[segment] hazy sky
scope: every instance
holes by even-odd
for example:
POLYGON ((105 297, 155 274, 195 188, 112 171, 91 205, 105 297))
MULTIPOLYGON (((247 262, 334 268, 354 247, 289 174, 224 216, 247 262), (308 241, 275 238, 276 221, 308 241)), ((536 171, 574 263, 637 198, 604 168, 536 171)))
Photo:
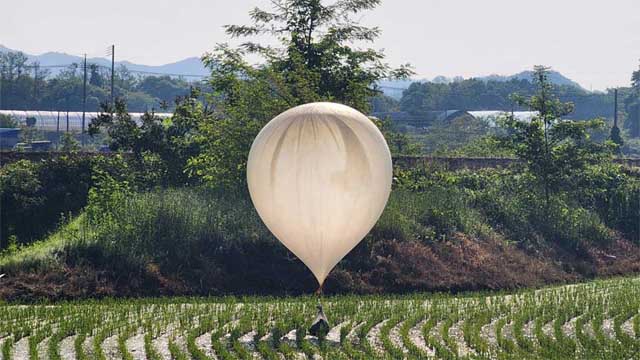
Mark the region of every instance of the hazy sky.
MULTIPOLYGON (((382 6, 360 18, 365 24, 381 26, 383 34, 373 47, 385 49, 390 64, 412 63, 419 78, 431 78, 437 75, 469 77, 492 74, 512 74, 539 64, 549 65, 588 88, 598 89, 629 84, 631 71, 637 69, 640 56, 640 0, 383 0, 382 6)), ((104 55, 107 46, 115 42, 118 60, 157 65, 203 54, 217 43, 228 41, 221 25, 247 23, 247 11, 257 5, 269 5, 269 0, 112 0, 106 1, 84 0, 0 0, 0 44, 34 54, 50 51, 61 51, 73 54, 104 55)))

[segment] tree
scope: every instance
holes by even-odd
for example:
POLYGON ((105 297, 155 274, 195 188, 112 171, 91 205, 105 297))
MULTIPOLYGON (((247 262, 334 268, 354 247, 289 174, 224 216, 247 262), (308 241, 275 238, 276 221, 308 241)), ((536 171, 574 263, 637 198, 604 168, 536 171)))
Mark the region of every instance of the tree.
POLYGON ((617 125, 614 125, 611 129, 610 136, 610 140, 617 145, 617 152, 620 153, 621 149, 621 148, 624 144, 624 141, 621 135, 621 131, 617 125))
POLYGON ((373 113, 380 112, 390 112, 399 111, 399 102, 393 98, 390 97, 383 94, 380 94, 371 98, 370 99, 370 108, 373 113))
POLYGON ((104 84, 104 80, 103 76, 100 72, 99 66, 96 64, 91 64, 89 65, 90 73, 89 80, 89 84, 101 88, 104 84))
POLYGON ((0 114, 0 128, 18 128, 19 126, 19 122, 14 118, 10 115, 2 114, 0 114))
POLYGON ((72 132, 64 132, 60 137, 60 151, 65 152, 76 152, 80 150, 80 144, 78 140, 77 140, 72 132))
POLYGON ((245 38, 271 36, 277 40, 281 47, 268 46, 249 40, 236 49, 223 43, 202 59, 212 71, 210 84, 213 91, 208 99, 216 111, 199 125, 199 140, 204 152, 190 161, 191 170, 212 183, 244 187, 246 160, 252 140, 263 125, 280 112, 297 105, 318 101, 340 102, 365 112, 369 111, 369 99, 380 93, 376 86, 377 81, 389 77, 404 77, 411 73, 407 65, 394 70, 384 62, 384 53, 371 49, 357 49, 350 45, 354 42, 371 42, 379 36, 381 30, 360 25, 352 18, 363 11, 375 8, 381 0, 339 0, 327 5, 320 0, 274 0, 270 12, 256 7, 250 13, 252 25, 230 25, 225 27, 227 34, 233 38, 245 38), (246 55, 253 55, 262 59, 262 65, 254 66, 249 64, 246 55))
POLYGON ((552 88, 547 78, 548 67, 536 66, 534 70, 534 78, 537 89, 537 93, 529 98, 515 97, 515 100, 521 105, 539 113, 528 123, 520 121, 510 116, 503 121, 503 125, 508 129, 508 133, 501 138, 508 147, 512 149, 517 156, 522 159, 539 186, 543 189, 547 207, 551 195, 559 191, 576 189, 587 167, 611 158, 615 146, 609 141, 602 143, 591 140, 590 132, 601 129, 605 126, 605 122, 600 119, 581 121, 563 120, 562 117, 571 113, 573 109, 573 104, 561 102, 552 92, 552 88))
POLYGON ((379 119, 373 118, 376 124, 382 132, 389 147, 392 156, 417 156, 422 152, 422 148, 420 144, 414 141, 405 133, 394 131, 392 122, 388 119, 379 119))
POLYGON ((181 79, 175 79, 168 76, 149 76, 140 81, 137 87, 139 91, 142 91, 167 103, 173 102, 178 96, 185 96, 189 94, 190 88, 190 84, 181 79))
POLYGON ((193 88, 190 95, 176 100, 177 107, 173 116, 169 119, 163 119, 151 112, 145 112, 138 125, 128 113, 126 102, 121 98, 117 98, 113 107, 109 102, 102 103, 102 111, 97 118, 92 119, 89 128, 89 134, 94 137, 102 130, 106 130, 109 139, 109 148, 114 151, 132 152, 141 167, 149 165, 150 161, 155 163, 154 168, 162 168, 162 172, 167 174, 162 179, 164 185, 182 185, 189 181, 185 169, 188 159, 199 153, 199 148, 194 140, 196 119, 204 119, 208 111, 198 100, 199 92, 193 88), (162 164, 158 164, 157 157, 162 164))
POLYGON ((640 136, 640 65, 639 69, 633 72, 631 80, 632 87, 631 92, 625 100, 625 107, 627 114, 627 118, 625 122, 625 126, 629 131, 629 136, 635 138, 640 136))

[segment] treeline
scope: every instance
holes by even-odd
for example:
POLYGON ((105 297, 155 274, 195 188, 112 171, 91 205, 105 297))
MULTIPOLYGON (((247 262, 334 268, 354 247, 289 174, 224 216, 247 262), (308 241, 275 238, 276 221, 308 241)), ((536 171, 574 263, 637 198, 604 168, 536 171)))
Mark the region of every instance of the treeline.
MULTIPOLYGON (((533 95, 536 91, 536 86, 527 79, 514 79, 507 81, 468 79, 449 83, 415 82, 405 91, 399 102, 387 97, 375 99, 372 103, 375 111, 403 111, 416 116, 432 111, 449 110, 529 110, 518 105, 513 99, 514 93, 526 97, 533 95)), ((553 85, 553 92, 561 101, 573 103, 575 110, 566 117, 577 120, 583 120, 601 117, 609 119, 613 118, 614 108, 614 89, 609 89, 603 93, 589 92, 577 87, 569 85, 553 85)), ((629 129, 634 137, 640 136, 640 128, 638 116, 638 87, 637 82, 632 87, 619 89, 618 109, 621 120, 628 118, 625 128, 629 129)))
MULTIPOLYGON (((8 52, 0 54, 0 109, 21 110, 44 110, 83 111, 83 78, 84 74, 82 64, 72 64, 53 76, 48 68, 42 67, 37 63, 29 63, 27 57, 22 52, 8 52)), ((187 95, 193 84, 183 79, 167 76, 140 76, 128 70, 123 64, 116 69, 114 76, 114 96, 125 99, 130 110, 134 112, 142 112, 148 110, 173 109, 175 97, 187 95)), ((111 98, 111 70, 95 64, 87 64, 87 86, 86 111, 97 111, 101 103, 111 98)))

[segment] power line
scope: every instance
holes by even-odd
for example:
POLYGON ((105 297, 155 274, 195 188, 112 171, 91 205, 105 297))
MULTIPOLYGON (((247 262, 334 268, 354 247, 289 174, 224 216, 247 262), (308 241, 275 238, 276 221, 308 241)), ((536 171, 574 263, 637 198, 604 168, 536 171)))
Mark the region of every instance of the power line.
MULTIPOLYGON (((209 78, 209 75, 176 73, 158 72, 138 70, 131 69, 127 68, 127 72, 152 75, 161 75, 179 77, 209 78)), ((76 67, 80 67, 79 63, 70 63, 72 64, 49 65, 25 65, 24 68, 61 68, 76 67)), ((101 65, 96 63, 88 63, 88 65, 109 70, 112 68, 109 66, 101 65)))

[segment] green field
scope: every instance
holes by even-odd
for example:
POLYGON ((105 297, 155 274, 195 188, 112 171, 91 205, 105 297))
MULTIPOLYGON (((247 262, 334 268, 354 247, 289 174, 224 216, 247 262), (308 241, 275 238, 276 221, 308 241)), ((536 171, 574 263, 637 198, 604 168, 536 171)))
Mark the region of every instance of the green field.
POLYGON ((624 278, 526 291, 510 294, 469 294, 461 296, 422 294, 407 296, 367 297, 347 296, 324 298, 323 303, 333 327, 326 337, 316 338, 305 334, 315 314, 316 298, 176 298, 133 300, 114 300, 46 305, 3 305, 0 309, 0 343, 2 359, 285 359, 311 358, 338 359, 406 358, 411 359, 433 358, 444 359, 462 358, 617 359, 640 359, 640 278, 624 278))

